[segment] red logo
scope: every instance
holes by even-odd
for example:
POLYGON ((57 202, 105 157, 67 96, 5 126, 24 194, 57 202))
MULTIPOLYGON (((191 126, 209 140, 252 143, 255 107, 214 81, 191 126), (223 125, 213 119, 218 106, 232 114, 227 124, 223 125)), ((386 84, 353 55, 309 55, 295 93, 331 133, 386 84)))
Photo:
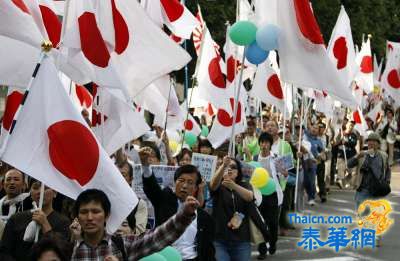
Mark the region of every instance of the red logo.
POLYGON ((49 141, 49 154, 51 162, 58 171, 66 177, 72 180, 75 180, 82 186, 86 185, 92 179, 96 172, 99 162, 99 158, 100 154, 97 142, 90 130, 82 124, 76 121, 68 120, 53 123, 47 130, 49 141))
MULTIPOLYGON (((222 125, 225 127, 229 127, 233 125, 233 118, 229 113, 222 109, 219 109, 217 113, 217 118, 221 125, 222 125)), ((236 119, 236 123, 240 123, 241 121, 241 114, 242 106, 240 102, 238 103, 238 107, 236 119)), ((235 103, 234 105, 235 100, 232 98, 230 98, 230 104, 233 112, 234 110, 234 109, 235 103)))
POLYGON ((387 77, 388 82, 390 86, 396 89, 399 89, 400 87, 400 81, 399 74, 396 69, 394 69, 390 71, 387 77))
POLYGON ((337 60, 337 69, 339 70, 345 68, 347 64, 347 58, 348 50, 347 46, 346 39, 345 37, 340 37, 335 41, 333 49, 333 51, 334 56, 337 60))
POLYGON ((325 44, 318 24, 314 16, 310 6, 309 0, 294 0, 294 6, 296 17, 297 23, 302 34, 306 38, 314 44, 325 44))
POLYGON ((267 82, 267 88, 269 92, 270 93, 276 98, 280 99, 280 100, 284 98, 280 81, 277 75, 278 74, 272 74, 274 75, 270 76, 267 82))
POLYGON ((20 105, 23 98, 23 94, 17 91, 13 91, 10 95, 7 96, 7 98, 5 110, 3 117, 3 121, 2 123, 4 128, 8 131, 10 130, 15 114, 20 105))

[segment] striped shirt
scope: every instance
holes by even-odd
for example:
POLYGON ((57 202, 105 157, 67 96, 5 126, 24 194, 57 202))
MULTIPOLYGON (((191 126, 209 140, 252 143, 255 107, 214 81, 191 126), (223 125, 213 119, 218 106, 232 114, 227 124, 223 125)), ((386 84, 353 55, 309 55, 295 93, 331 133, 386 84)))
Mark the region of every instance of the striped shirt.
MULTIPOLYGON (((139 236, 132 235, 122 236, 126 254, 129 261, 134 261, 159 251, 176 241, 182 234, 195 217, 195 215, 191 216, 187 216, 180 212, 158 227, 139 236)), ((118 247, 111 239, 111 235, 106 234, 100 243, 95 247, 90 246, 82 240, 76 241, 71 261, 97 261, 102 260, 109 255, 113 255, 120 260, 123 260, 122 253, 118 247)))

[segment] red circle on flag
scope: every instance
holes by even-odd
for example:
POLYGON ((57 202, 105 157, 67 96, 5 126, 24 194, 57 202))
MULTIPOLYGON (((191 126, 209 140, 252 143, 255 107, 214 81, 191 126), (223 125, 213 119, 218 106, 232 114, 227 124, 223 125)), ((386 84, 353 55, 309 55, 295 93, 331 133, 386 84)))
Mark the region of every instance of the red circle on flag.
POLYGON ((3 116, 3 121, 2 123, 4 128, 8 131, 10 130, 15 114, 23 98, 23 94, 17 91, 13 91, 10 95, 7 96, 7 98, 4 115, 3 116))
POLYGON ((192 130, 194 126, 192 121, 190 120, 185 120, 184 125, 186 130, 190 131, 192 130))
POLYGON ((48 7, 43 5, 39 5, 44 25, 50 41, 52 42, 53 47, 59 46, 58 45, 60 40, 61 32, 61 27, 62 27, 61 23, 58 19, 57 15, 49 8, 48 7))
POLYGON ((28 14, 30 14, 29 10, 25 4, 23 0, 12 0, 13 3, 22 11, 28 14))
POLYGON ((71 180, 75 180, 82 186, 86 185, 94 176, 98 167, 100 154, 99 147, 95 138, 89 129, 79 122, 71 120, 64 120, 52 124, 47 130, 49 141, 49 153, 50 159, 54 167, 63 175, 71 180))
POLYGON ((225 88, 226 86, 224 76, 220 67, 220 65, 219 63, 221 58, 219 56, 214 58, 210 61, 208 68, 208 71, 211 83, 216 87, 219 88, 225 88))
POLYGON ((92 97, 89 92, 85 87, 78 85, 76 85, 75 91, 81 106, 86 106, 84 107, 89 108, 92 104, 92 97))
POLYGON ((394 69, 390 71, 387 77, 388 82, 390 86, 396 89, 400 88, 400 80, 399 75, 396 69, 394 69))
POLYGON ((161 0, 161 3, 168 18, 170 22, 173 22, 179 19, 182 15, 184 11, 184 8, 178 0, 161 0))
POLYGON ((370 56, 364 56, 362 59, 360 67, 361 67, 361 72, 366 73, 371 73, 373 72, 373 68, 372 57, 370 56))
POLYGON ((345 68, 347 64, 347 58, 348 50, 347 46, 346 39, 345 37, 340 37, 335 41, 333 49, 333 51, 334 56, 337 60, 337 69, 339 70, 345 68))
POLYGON ((277 75, 278 74, 274 74, 268 79, 267 84, 267 88, 268 90, 275 98, 282 99, 284 98, 280 81, 277 75))
POLYGON ((113 19, 115 34, 115 52, 118 54, 122 54, 126 49, 128 45, 129 41, 129 30, 127 25, 123 17, 120 12, 116 7, 115 2, 115 0, 111 0, 112 6, 112 11, 113 19))
POLYGON ((84 12, 78 19, 79 28, 80 36, 81 48, 84 55, 91 63, 99 67, 103 68, 107 67, 110 59, 110 55, 106 45, 99 29, 97 25, 96 19, 94 14, 89 12, 84 12))
POLYGON ((297 23, 302 34, 306 38, 314 44, 325 44, 318 24, 311 9, 310 5, 309 0, 294 0, 294 6, 297 23))

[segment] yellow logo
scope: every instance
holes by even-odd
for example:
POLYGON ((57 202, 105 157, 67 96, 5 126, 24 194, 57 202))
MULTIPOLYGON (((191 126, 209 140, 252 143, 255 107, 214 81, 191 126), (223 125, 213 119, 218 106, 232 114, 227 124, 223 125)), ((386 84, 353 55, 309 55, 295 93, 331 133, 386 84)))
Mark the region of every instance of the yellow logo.
POLYGON ((366 200, 359 206, 358 210, 358 214, 359 218, 358 223, 359 226, 375 230, 376 235, 380 235, 387 231, 389 227, 394 223, 393 219, 389 219, 389 215, 393 210, 389 201, 382 199, 380 200, 366 200), (369 212, 366 211, 368 206, 369 212))

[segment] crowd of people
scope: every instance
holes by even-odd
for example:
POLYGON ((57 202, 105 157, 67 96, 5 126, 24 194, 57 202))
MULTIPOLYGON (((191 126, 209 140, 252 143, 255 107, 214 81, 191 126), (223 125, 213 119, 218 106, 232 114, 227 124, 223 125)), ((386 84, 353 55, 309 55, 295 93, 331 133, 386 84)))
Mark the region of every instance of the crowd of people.
MULTIPOLYGON (((278 236, 287 236, 290 230, 296 229, 288 220, 288 212, 302 211, 306 202, 310 207, 327 202, 332 188, 355 190, 356 209, 365 199, 376 197, 373 186, 377 179, 390 183, 391 166, 396 162, 400 121, 394 107, 386 106, 384 115, 376 121, 367 118, 369 130, 364 135, 357 131, 353 119, 345 117, 337 130, 330 119, 311 110, 302 122, 299 117, 284 121, 281 116, 266 108, 259 117, 247 117, 247 130, 235 138, 235 155, 228 155, 228 141, 219 148, 213 148, 206 137, 200 136, 192 147, 186 144, 176 151, 171 151, 168 135, 160 126, 153 126, 153 132, 131 142, 112 156, 121 174, 129 185, 135 184, 134 165, 141 164, 141 181, 146 198, 139 198, 138 204, 113 235, 106 233, 105 226, 111 210, 110 201, 104 192, 94 189, 86 190, 74 201, 45 186, 42 207, 38 209, 42 184, 4 162, 1 167, 0 234, 0 260, 138 260, 171 244, 181 255, 183 261, 195 260, 242 261, 251 259, 252 244, 257 246, 260 260, 265 259, 268 253, 273 256, 277 249, 278 236), (251 162, 260 162, 277 186, 271 195, 260 195, 245 176, 243 166, 251 162), (192 163, 193 152, 218 156, 217 166, 209 181, 200 172, 192 163), (178 165, 173 177, 174 185, 170 187, 160 185, 150 165, 178 165), (275 163, 275 158, 288 154, 292 160, 290 169, 275 163)), ((200 124, 207 125, 204 118, 200 124)))

